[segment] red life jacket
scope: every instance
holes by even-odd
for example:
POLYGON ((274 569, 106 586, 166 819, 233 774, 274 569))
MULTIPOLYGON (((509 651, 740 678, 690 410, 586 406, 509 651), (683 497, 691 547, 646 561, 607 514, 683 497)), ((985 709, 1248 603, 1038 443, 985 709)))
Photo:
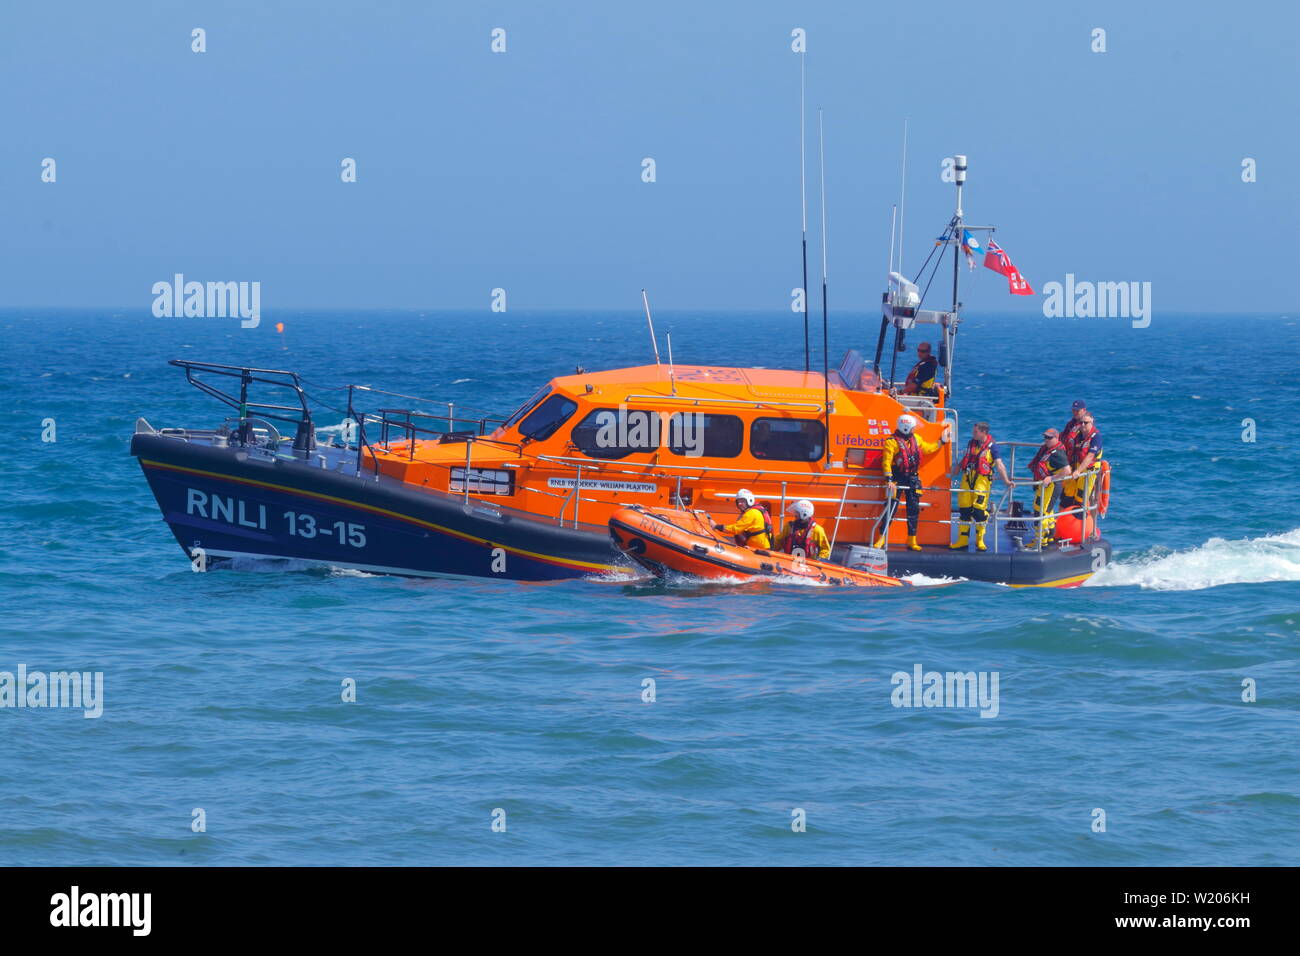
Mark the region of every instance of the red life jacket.
POLYGON ((1087 456, 1089 443, 1092 437, 1098 433, 1095 426, 1086 428, 1080 423, 1073 423, 1061 437, 1061 442, 1065 447, 1070 464, 1075 467, 1087 456))
POLYGON ((802 549, 804 555, 815 558, 819 556, 820 552, 814 542, 813 530, 818 527, 816 521, 810 520, 805 528, 801 530, 794 522, 791 526, 791 532, 786 544, 785 552, 792 555, 796 548, 802 549))
POLYGON ((1065 447, 1059 439, 1053 441, 1050 445, 1045 443, 1037 452, 1029 464, 1030 471, 1036 481, 1041 481, 1050 475, 1050 470, 1048 461, 1052 452, 1059 448, 1065 447))
POLYGON ((979 449, 973 452, 968 451, 961 460, 959 466, 960 470, 964 472, 974 470, 979 477, 990 477, 993 471, 992 457, 990 452, 993 442, 991 434, 979 449))
POLYGON ((757 502, 742 513, 742 517, 750 510, 758 510, 763 518, 764 524, 762 531, 740 532, 735 535, 735 542, 739 545, 747 545, 750 538, 755 537, 760 534, 764 534, 768 536, 769 545, 772 541, 773 527, 769 507, 765 502, 757 502))
POLYGON ((905 480, 915 477, 919 471, 920 457, 920 450, 913 435, 902 436, 895 430, 893 437, 897 445, 897 451, 891 463, 891 469, 892 473, 889 477, 896 480, 900 474, 905 480))

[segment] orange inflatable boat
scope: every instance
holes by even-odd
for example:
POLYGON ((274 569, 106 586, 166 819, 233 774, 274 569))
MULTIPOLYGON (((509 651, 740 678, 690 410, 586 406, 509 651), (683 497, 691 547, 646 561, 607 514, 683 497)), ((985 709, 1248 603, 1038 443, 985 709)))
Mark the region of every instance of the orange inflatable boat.
POLYGON ((661 577, 672 571, 708 579, 735 579, 761 577, 796 579, 836 586, 902 587, 906 583, 887 575, 765 549, 752 549, 740 546, 714 532, 707 514, 662 508, 625 507, 615 511, 608 521, 611 538, 615 547, 638 564, 661 577))

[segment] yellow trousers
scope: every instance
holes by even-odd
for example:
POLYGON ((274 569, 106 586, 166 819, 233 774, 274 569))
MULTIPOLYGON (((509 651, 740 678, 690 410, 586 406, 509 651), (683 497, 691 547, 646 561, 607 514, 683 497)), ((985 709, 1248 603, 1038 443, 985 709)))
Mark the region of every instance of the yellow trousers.
POLYGON ((981 523, 987 520, 989 499, 991 491, 991 477, 977 475, 972 479, 970 472, 963 472, 958 497, 958 505, 962 521, 965 522, 973 520, 981 523))
POLYGON ((1083 502, 1091 499, 1098 469, 1094 467, 1078 477, 1069 480, 1061 484, 1060 498, 1069 507, 1079 507, 1083 502))
POLYGON ((1062 487, 1060 483, 1043 484, 1036 490, 1035 499, 1035 514, 1043 518, 1038 524, 1037 538, 1044 544, 1050 542, 1054 536, 1055 528, 1055 518, 1062 487))

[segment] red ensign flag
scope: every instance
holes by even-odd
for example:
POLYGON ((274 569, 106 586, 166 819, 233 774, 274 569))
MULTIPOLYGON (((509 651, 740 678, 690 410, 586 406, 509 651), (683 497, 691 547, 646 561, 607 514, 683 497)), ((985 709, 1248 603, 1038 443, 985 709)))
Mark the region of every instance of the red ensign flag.
POLYGON ((990 238, 984 262, 984 266, 1007 277, 1009 281, 1009 293, 1015 295, 1033 295, 1034 291, 1026 280, 1014 266, 1005 251, 994 241, 990 238))

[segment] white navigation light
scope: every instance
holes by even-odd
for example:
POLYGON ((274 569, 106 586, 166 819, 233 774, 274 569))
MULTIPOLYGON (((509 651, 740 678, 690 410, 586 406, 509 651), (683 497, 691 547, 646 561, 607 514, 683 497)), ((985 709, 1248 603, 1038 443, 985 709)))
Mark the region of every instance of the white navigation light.
POLYGON ((890 272, 889 277, 891 287, 890 304, 896 308, 906 308, 915 309, 920 305, 921 299, 918 287, 904 276, 896 272, 890 272))
POLYGON ((955 163, 955 184, 960 185, 965 183, 967 168, 967 156, 959 154, 954 157, 955 163))

